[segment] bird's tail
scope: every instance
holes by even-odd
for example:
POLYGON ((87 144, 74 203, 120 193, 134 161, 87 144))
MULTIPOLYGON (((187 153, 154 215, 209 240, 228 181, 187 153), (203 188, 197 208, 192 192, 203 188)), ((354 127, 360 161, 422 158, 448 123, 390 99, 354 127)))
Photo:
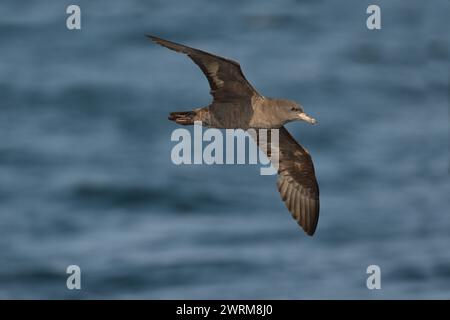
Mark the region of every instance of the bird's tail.
POLYGON ((168 118, 170 120, 182 125, 193 125, 194 123, 194 119, 196 115, 196 112, 192 111, 185 111, 183 112, 171 112, 168 118))

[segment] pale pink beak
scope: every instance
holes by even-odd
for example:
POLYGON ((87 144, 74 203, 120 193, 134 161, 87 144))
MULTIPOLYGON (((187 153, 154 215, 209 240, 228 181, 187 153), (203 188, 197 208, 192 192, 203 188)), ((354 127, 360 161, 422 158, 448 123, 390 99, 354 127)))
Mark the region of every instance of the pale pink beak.
POLYGON ((311 124, 315 124, 318 122, 315 119, 309 116, 305 113, 300 113, 299 115, 299 119, 303 121, 307 122, 311 124))

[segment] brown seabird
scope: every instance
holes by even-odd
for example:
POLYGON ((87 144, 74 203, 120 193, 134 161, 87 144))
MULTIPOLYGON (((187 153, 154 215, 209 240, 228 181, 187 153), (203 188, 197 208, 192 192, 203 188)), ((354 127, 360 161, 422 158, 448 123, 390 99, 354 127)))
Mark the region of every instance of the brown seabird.
POLYGON ((315 125, 316 120, 307 115, 304 111, 302 106, 293 101, 285 99, 276 99, 265 97, 258 93, 246 79, 238 63, 232 60, 215 55, 153 36, 147 35, 155 42, 169 49, 186 54, 197 64, 205 75, 209 83, 213 100, 209 106, 185 112, 171 112, 168 119, 182 125, 192 125, 196 121, 201 121, 203 126, 225 129, 279 129, 279 162, 277 186, 283 201, 293 217, 309 236, 313 236, 317 225, 319 216, 319 189, 312 161, 308 151, 298 144, 283 125, 288 122, 301 120, 315 125))

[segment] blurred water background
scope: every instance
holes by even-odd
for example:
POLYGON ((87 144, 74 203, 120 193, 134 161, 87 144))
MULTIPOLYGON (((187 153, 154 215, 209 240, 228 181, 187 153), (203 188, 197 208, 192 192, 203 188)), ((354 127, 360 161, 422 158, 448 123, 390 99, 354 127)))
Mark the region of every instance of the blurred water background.
POLYGON ((0 298, 148 298, 159 299, 266 298, 309 299, 450 298, 450 244, 449 131, 449 51, 448 40, 450 5, 449 1, 293 1, 129 1, 7 1, 0 4, 0 298), (287 212, 276 189, 276 176, 259 176, 259 166, 176 166, 170 161, 171 133, 176 126, 167 120, 168 113, 209 104, 208 84, 200 71, 190 60, 151 43, 144 36, 146 32, 239 60, 247 77, 263 95, 290 98, 303 104, 307 112, 319 120, 318 127, 299 123, 288 124, 288 129, 312 153, 321 190, 321 215, 317 232, 313 238, 306 236, 287 212), (69 291, 66 287, 66 266, 78 264, 82 271, 82 291, 69 291), (82 11, 82 30, 73 32, 66 29, 67 5, 79 4, 82 11), (366 289, 366 267, 374 263, 382 267, 382 290, 366 289), (366 28, 367 5, 378 4, 381 8, 382 30, 372 32, 366 28))

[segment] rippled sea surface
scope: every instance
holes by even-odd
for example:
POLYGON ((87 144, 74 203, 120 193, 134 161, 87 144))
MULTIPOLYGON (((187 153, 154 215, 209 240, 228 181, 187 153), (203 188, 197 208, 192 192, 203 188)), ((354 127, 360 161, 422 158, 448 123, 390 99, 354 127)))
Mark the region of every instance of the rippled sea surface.
POLYGON ((82 30, 70 32, 65 26, 67 1, 6 1, 0 2, 0 298, 150 298, 157 299, 266 298, 309 299, 450 298, 449 67, 450 54, 448 38, 450 3, 446 1, 375 1, 381 8, 382 30, 371 31, 366 28, 366 9, 370 1, 230 1, 76 1, 82 9, 82 30), (307 112, 319 120, 318 127, 295 122, 287 128, 312 153, 321 190, 321 216, 315 237, 307 237, 291 218, 276 189, 276 176, 259 176, 259 166, 176 166, 170 161, 172 122, 167 121, 167 113, 207 105, 210 100, 208 84, 199 70, 189 59, 152 44, 144 36, 146 32, 239 60, 248 79, 263 95, 293 99, 303 104, 307 112), (82 273, 82 291, 69 291, 66 287, 67 265, 79 265, 82 273), (382 290, 366 289, 366 267, 373 264, 381 266, 382 290))

